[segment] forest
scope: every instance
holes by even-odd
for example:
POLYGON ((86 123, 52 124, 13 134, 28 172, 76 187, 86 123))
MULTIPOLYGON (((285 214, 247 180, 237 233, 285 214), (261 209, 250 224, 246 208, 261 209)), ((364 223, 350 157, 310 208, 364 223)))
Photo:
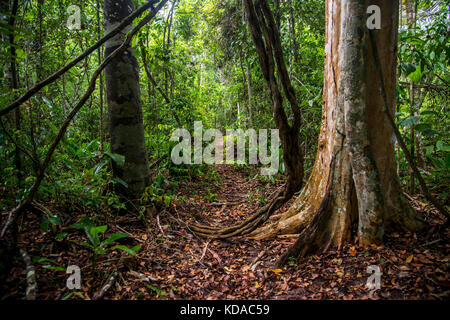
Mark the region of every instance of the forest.
MULTIPOLYGON (((450 45, 450 2, 443 0, 6 0, 0 2, 0 300, 447 300, 450 296, 449 258, 450 154, 450 45)), ((267 314, 266 306, 243 307, 240 314, 267 314)), ((188 306, 177 311, 180 315, 214 312, 188 306)))

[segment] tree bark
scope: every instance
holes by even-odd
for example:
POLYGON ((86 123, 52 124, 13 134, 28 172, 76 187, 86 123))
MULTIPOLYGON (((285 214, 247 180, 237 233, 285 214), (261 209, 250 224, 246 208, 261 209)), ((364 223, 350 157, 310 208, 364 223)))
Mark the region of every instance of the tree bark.
MULTIPOLYGON (((103 96, 104 89, 103 82, 103 74, 100 74, 99 85, 99 109, 100 111, 99 128, 100 150, 103 154, 104 148, 104 134, 103 136, 104 127, 103 123, 104 119, 103 96)), ((96 3, 97 11, 97 15, 96 15, 98 27, 97 30, 97 40, 99 41, 101 38, 101 23, 100 15, 101 5, 99 0, 97 0, 96 3)), ((103 57, 102 56, 102 50, 100 46, 97 50, 98 65, 101 65, 103 57)))
POLYGON ((321 130, 318 143, 318 151, 313 171, 306 185, 288 211, 279 216, 272 216, 273 222, 253 232, 251 236, 258 239, 269 238, 279 234, 293 234, 302 231, 298 241, 279 259, 281 265, 291 256, 299 257, 314 252, 323 252, 331 247, 339 249, 352 239, 352 226, 357 225, 359 244, 379 243, 382 239, 384 230, 396 229, 414 231, 422 226, 421 221, 403 196, 396 171, 394 153, 393 130, 383 112, 383 98, 379 90, 375 61, 369 46, 367 51, 367 29, 365 23, 366 5, 378 5, 381 9, 382 28, 374 33, 380 50, 380 58, 384 73, 389 112, 393 114, 395 92, 398 14, 398 1, 384 1, 380 0, 362 1, 353 0, 337 1, 326 0, 326 51, 324 81, 324 99, 321 130))
MULTIPOLYGON (((16 45, 14 40, 15 36, 15 27, 16 16, 18 12, 18 0, 14 0, 12 3, 8 25, 10 29, 9 32, 10 58, 10 73, 11 81, 10 86, 13 91, 17 91, 19 88, 17 67, 16 56, 16 45)), ((15 153, 14 154, 16 170, 17 170, 17 184, 18 188, 22 188, 22 153, 16 145, 15 153)), ((15 130, 20 132, 21 128, 21 113, 19 109, 16 109, 14 114, 15 130)), ((15 96, 18 93, 14 93, 15 96)))
MULTIPOLYGON (((125 156, 125 163, 123 167, 113 162, 113 171, 115 176, 125 181, 128 187, 119 186, 119 191, 123 194, 134 199, 139 198, 150 180, 144 135, 143 119, 140 95, 138 62, 133 51, 130 47, 113 59, 105 69, 106 88, 109 116, 110 146, 111 152, 125 156)), ((131 0, 105 0, 104 5, 105 35, 114 28, 135 9, 131 0)), ((126 38, 126 33, 130 30, 131 24, 120 33, 106 42, 105 55, 107 56, 120 46, 126 38)))

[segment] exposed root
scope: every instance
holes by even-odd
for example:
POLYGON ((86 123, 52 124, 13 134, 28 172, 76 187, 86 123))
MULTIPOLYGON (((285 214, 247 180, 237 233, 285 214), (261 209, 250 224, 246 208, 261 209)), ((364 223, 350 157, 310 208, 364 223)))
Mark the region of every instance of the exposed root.
POLYGON ((307 254, 312 251, 317 251, 321 249, 325 252, 331 243, 331 238, 318 240, 317 238, 323 238, 323 232, 319 232, 327 225, 327 218, 331 212, 329 209, 330 199, 330 190, 328 190, 321 204, 312 221, 303 229, 295 243, 290 247, 286 251, 279 259, 276 266, 281 267, 288 261, 289 257, 299 258, 307 254))
POLYGON ((335 169, 334 162, 334 158, 332 158, 330 165, 331 169, 328 177, 327 190, 321 202, 310 223, 301 231, 299 236, 295 243, 290 247, 286 251, 279 259, 276 266, 280 267, 284 265, 291 256, 298 260, 299 258, 303 257, 312 252, 323 252, 327 251, 331 244, 340 246, 344 237, 341 235, 348 232, 347 224, 343 224, 339 222, 339 219, 331 219, 334 212, 333 207, 333 201, 332 197, 333 179, 335 169))
POLYGON ((198 224, 193 224, 189 226, 191 230, 200 236, 215 239, 224 239, 251 233, 253 231, 266 221, 267 221, 271 214, 282 206, 282 205, 291 198, 285 195, 287 194, 281 190, 279 191, 271 202, 267 204, 250 217, 241 223, 233 226, 223 228, 198 224))

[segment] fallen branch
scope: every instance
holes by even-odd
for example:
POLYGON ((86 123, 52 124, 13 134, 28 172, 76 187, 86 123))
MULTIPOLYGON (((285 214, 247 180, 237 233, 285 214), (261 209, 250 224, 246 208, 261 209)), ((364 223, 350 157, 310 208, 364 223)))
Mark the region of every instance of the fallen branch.
POLYGON ((101 288, 99 292, 96 293, 92 299, 95 300, 101 299, 105 294, 113 285, 115 282, 118 275, 118 271, 114 271, 112 275, 109 278, 105 285, 101 288))
POLYGON ((252 262, 250 266, 251 270, 254 271, 254 268, 255 270, 257 264, 261 263, 260 259, 267 253, 266 250, 262 250, 252 262))
POLYGON ((287 234, 285 235, 278 235, 277 238, 282 239, 296 239, 298 238, 300 234, 287 234))
POLYGON ((240 200, 242 201, 228 202, 215 202, 209 204, 212 206, 231 206, 244 203, 248 201, 249 200, 240 200))
POLYGON ((200 263, 202 261, 205 255, 210 241, 208 241, 205 243, 205 247, 204 247, 202 255, 200 259, 200 263))
POLYGON ((165 235, 165 234, 160 224, 159 213, 156 218, 157 224, 162 234, 165 235))
POLYGON ((399 144, 405 155, 405 157, 413 172, 416 177, 423 192, 428 201, 434 205, 438 211, 447 216, 447 225, 450 221, 448 212, 443 205, 438 202, 431 194, 423 178, 414 162, 414 161, 397 127, 393 118, 389 112, 387 98, 381 64, 378 52, 376 41, 373 32, 373 30, 369 30, 370 39, 377 71, 380 89, 383 100, 383 111, 390 124, 393 129, 395 135, 399 144))
POLYGON ((89 98, 95 89, 96 80, 104 68, 117 56, 127 50, 135 34, 153 18, 156 14, 165 4, 168 0, 162 0, 160 4, 154 9, 133 28, 128 34, 124 42, 103 61, 101 65, 96 69, 90 81, 89 87, 81 99, 72 110, 60 129, 57 136, 48 150, 44 161, 42 164, 40 172, 36 180, 27 197, 23 200, 20 203, 17 207, 10 211, 6 222, 0 235, 0 239, 4 236, 8 227, 14 220, 17 215, 30 205, 45 175, 45 172, 51 161, 54 151, 65 134, 68 127, 76 115, 89 98))
POLYGON ((36 293, 37 287, 35 269, 30 257, 26 251, 23 247, 20 251, 22 258, 25 263, 26 267, 26 278, 27 282, 26 295, 26 299, 29 300, 35 300, 36 298, 36 293))
POLYGON ((142 281, 147 282, 154 281, 158 281, 161 279, 145 275, 141 273, 132 270, 127 273, 138 278, 142 281))

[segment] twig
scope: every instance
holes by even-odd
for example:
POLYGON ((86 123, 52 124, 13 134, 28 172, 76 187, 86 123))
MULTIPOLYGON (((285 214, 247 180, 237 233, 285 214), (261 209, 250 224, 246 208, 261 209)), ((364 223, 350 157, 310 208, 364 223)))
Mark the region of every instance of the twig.
POLYGON ((119 226, 116 226, 117 229, 122 232, 127 234, 132 238, 137 241, 141 243, 145 243, 146 242, 138 238, 129 232, 119 226))
POLYGON ((199 259, 198 259, 194 253, 193 253, 191 249, 189 249, 189 251, 194 258, 203 268, 207 268, 205 264, 199 259))
MULTIPOLYGON (((178 212, 174 206, 174 209, 178 217, 178 221, 186 227, 186 229, 190 231, 192 235, 198 239, 198 240, 202 240, 201 239, 189 226, 189 225, 180 218, 178 212)), ((218 262, 221 267, 223 268, 223 265, 221 260, 218 254, 211 249, 209 247, 207 250, 209 251, 218 262)))
POLYGON ((159 213, 156 218, 157 224, 162 234, 165 235, 165 234, 160 224, 159 213))
POLYGON ((255 266, 259 260, 267 253, 266 250, 262 250, 252 262, 251 265, 251 269, 254 270, 253 268, 254 264, 255 266))
POLYGON ((285 235, 278 235, 277 238, 282 239, 296 239, 298 238, 300 234, 287 234, 285 235))
POLYGON ((168 155, 166 154, 162 156, 156 160, 151 164, 149 165, 149 169, 153 169, 155 167, 162 161, 168 157, 168 155))
POLYGON ((423 245, 421 246, 425 246, 423 247, 430 245, 435 244, 441 241, 443 239, 439 239, 426 243, 423 245))
POLYGON ((208 240, 205 244, 205 246, 203 250, 202 257, 201 255, 200 261, 202 261, 205 255, 210 241, 208 240))
POLYGON ((145 275, 141 273, 132 270, 127 273, 131 275, 132 275, 138 278, 143 281, 147 282, 154 281, 158 281, 161 279, 145 275))
POLYGON ((27 282, 26 295, 26 299, 29 300, 35 300, 36 298, 36 291, 37 287, 35 271, 34 265, 33 265, 30 257, 26 251, 25 249, 21 248, 20 251, 22 258, 26 265, 26 276, 27 282))
POLYGON ((0 118, 0 124, 4 132, 11 141, 16 147, 18 149, 23 153, 29 157, 37 166, 38 168, 40 167, 40 163, 38 159, 36 159, 24 148, 19 145, 8 131, 5 126, 1 117, 0 118))
POLYGON ((212 206, 230 206, 244 203, 248 201, 247 199, 245 200, 238 201, 232 202, 215 202, 209 204, 212 206))
POLYGON ((96 293, 92 299, 95 300, 101 299, 105 294, 112 286, 115 282, 118 275, 118 271, 114 271, 112 275, 109 278, 107 282, 100 290, 100 291, 96 293))

